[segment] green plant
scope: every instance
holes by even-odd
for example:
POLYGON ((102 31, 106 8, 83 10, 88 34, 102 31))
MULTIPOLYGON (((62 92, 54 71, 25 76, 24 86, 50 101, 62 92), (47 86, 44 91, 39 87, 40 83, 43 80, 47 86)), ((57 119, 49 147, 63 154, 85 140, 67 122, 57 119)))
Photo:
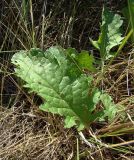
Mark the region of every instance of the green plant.
MULTIPOLYGON (((30 89, 31 92, 35 92, 44 99, 45 102, 39 108, 45 111, 58 114, 65 117, 65 127, 69 128, 75 126, 80 130, 84 128, 89 128, 90 123, 96 120, 101 120, 108 116, 109 121, 114 118, 117 112, 117 106, 113 102, 111 98, 108 94, 100 92, 97 88, 93 87, 93 77, 90 75, 84 74, 81 69, 82 66, 78 64, 82 64, 83 58, 81 62, 79 58, 80 55, 76 53, 73 49, 66 49, 66 50, 60 47, 52 47, 44 52, 39 49, 34 49, 34 48, 29 51, 21 51, 15 54, 12 59, 12 63, 16 65, 15 71, 17 75, 23 79, 26 83, 24 86, 30 89), (97 106, 99 103, 101 107, 98 111, 97 106), (74 53, 70 55, 70 50, 74 53), (78 62, 75 60, 77 58, 78 62), (75 59, 73 58, 75 55, 75 59)), ((85 52, 80 53, 85 55, 85 52)))
POLYGON ((122 43, 123 37, 122 37, 120 32, 120 28, 123 22, 123 20, 121 20, 121 16, 117 14, 115 14, 109 11, 108 10, 105 6, 103 9, 102 16, 102 20, 101 29, 100 27, 101 32, 98 40, 97 41, 93 41, 91 38, 90 40, 94 47, 99 50, 101 59, 100 58, 101 64, 102 71, 104 66, 105 61, 109 60, 110 58, 115 56, 116 54, 116 52, 112 52, 111 49, 118 45, 122 43))
POLYGON ((132 44, 134 41, 134 17, 133 19, 134 15, 134 0, 127 0, 128 4, 129 5, 124 8, 123 9, 122 11, 124 16, 125 16, 126 19, 128 23, 129 32, 133 32, 131 33, 131 37, 130 37, 132 44))

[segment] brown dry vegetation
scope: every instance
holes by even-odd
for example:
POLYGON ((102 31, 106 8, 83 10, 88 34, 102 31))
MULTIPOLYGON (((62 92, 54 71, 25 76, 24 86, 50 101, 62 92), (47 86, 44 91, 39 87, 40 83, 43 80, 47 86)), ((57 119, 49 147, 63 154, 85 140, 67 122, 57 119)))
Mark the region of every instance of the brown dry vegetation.
MULTIPOLYGON (((111 125, 106 122, 100 123, 95 123, 91 125, 91 131, 85 131, 83 132, 85 136, 95 147, 91 148, 84 142, 81 139, 75 128, 69 129, 65 129, 63 125, 63 118, 55 115, 41 112, 38 107, 42 101, 41 98, 34 94, 30 94, 23 88, 22 83, 13 73, 13 67, 10 61, 13 54, 18 50, 31 48, 33 45, 32 33, 34 28, 35 36, 35 42, 36 46, 45 49, 52 45, 59 44, 64 47, 68 47, 69 46, 77 48, 78 50, 85 49, 89 50, 93 49, 89 42, 89 37, 96 39, 99 34, 99 24, 101 20, 101 13, 104 1, 100 0, 92 1, 85 0, 71 1, 65 0, 55 1, 57 0, 45 1, 33 1, 33 10, 28 12, 27 19, 28 23, 27 26, 22 18, 21 9, 22 11, 21 1, 11 0, 1 0, 0 4, 1 8, 0 13, 0 63, 0 116, 0 159, 3 160, 53 160, 70 160, 74 159, 87 160, 101 160, 105 159, 110 160, 123 160, 134 159, 134 150, 133 146, 134 138, 134 123, 133 118, 134 112, 133 108, 134 104, 134 52, 130 43, 128 43, 124 50, 120 54, 116 60, 110 66, 104 76, 104 89, 113 97, 115 102, 125 105, 125 119, 123 115, 122 118, 117 117, 111 125), (34 25, 32 29, 32 17, 31 12, 33 13, 34 25), (96 139, 101 139, 101 143, 96 142, 96 139), (41 14, 44 14, 44 18, 42 18, 41 14), (128 88, 130 89, 128 94, 128 88), (103 144, 109 144, 107 146, 103 144)), ((110 0, 106 5, 112 10, 120 13, 121 8, 126 5, 126 1, 116 1, 110 0)), ((97 50, 94 50, 94 54, 98 56, 97 50)))

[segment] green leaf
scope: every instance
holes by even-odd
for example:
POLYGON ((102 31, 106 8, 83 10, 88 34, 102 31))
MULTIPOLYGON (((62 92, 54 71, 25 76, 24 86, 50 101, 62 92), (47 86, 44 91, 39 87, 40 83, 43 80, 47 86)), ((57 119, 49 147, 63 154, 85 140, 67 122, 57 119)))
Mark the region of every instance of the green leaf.
POLYGON ((102 94, 100 97, 101 101, 104 106, 104 113, 103 118, 106 117, 108 117, 108 120, 111 121, 114 119, 118 111, 117 105, 114 104, 112 99, 110 95, 109 97, 109 95, 105 93, 106 94, 102 94))
POLYGON ((95 60, 92 54, 89 55, 89 52, 84 50, 83 50, 79 53, 75 50, 77 49, 72 48, 68 48, 67 50, 66 48, 66 54, 69 55, 73 62, 74 61, 78 66, 78 68, 79 66, 81 70, 85 69, 86 70, 94 72, 96 71, 96 69, 93 64, 95 63, 95 60))
MULTIPOLYGON (((88 96, 88 90, 91 85, 92 77, 77 73, 75 74, 70 74, 70 67, 72 64, 65 54, 65 50, 59 47, 52 47, 45 52, 38 49, 32 49, 29 51, 22 51, 14 55, 12 59, 12 63, 16 65, 16 69, 15 70, 16 74, 20 77, 26 82, 25 87, 29 88, 31 92, 35 92, 45 100, 45 103, 40 106, 42 110, 53 113, 58 114, 65 117, 65 127, 71 127, 75 125, 80 129, 83 129, 83 127, 87 127, 91 121, 92 115, 90 109, 90 100, 88 96)), ((74 68, 77 66, 73 66, 74 68)))
POLYGON ((98 49, 99 49, 100 53, 102 59, 105 60, 109 59, 109 58, 114 55, 112 55, 110 54, 110 50, 114 47, 120 44, 123 39, 123 37, 121 37, 120 28, 123 22, 123 20, 121 20, 121 16, 117 14, 113 14, 112 12, 108 11, 108 9, 104 7, 103 9, 102 18, 101 31, 101 33, 99 37, 98 41, 92 41, 91 39, 92 44, 98 49))
POLYGON ((89 52, 84 50, 82 51, 80 51, 82 52, 78 54, 76 58, 77 61, 79 66, 83 69, 88 69, 90 71, 94 71, 92 72, 96 71, 96 69, 93 64, 95 61, 95 60, 92 54, 89 55, 89 52))
MULTIPOLYGON (((97 104, 98 104, 100 100, 101 92, 99 90, 95 88, 96 89, 92 89, 91 95, 89 92, 90 97, 89 95, 90 105, 90 111, 92 111, 92 113, 95 109, 97 104)), ((92 86, 91 85, 91 87, 92 87, 92 86)))
POLYGON ((128 2, 128 6, 124 8, 123 9, 122 11, 124 16, 125 16, 126 19, 128 23, 129 30, 131 30, 132 28, 133 32, 131 36, 131 41, 134 42, 134 0, 127 0, 128 2))
POLYGON ((99 50, 100 50, 100 48, 98 42, 99 41, 95 41, 90 38, 89 39, 94 47, 99 50))
MULTIPOLYGON (((55 46, 50 48, 44 52, 37 48, 33 48, 29 51, 21 51, 15 54, 12 58, 12 63, 16 65, 15 71, 18 77, 22 78, 26 82, 24 86, 28 88, 30 92, 35 92, 44 99, 44 104, 40 105, 40 109, 44 111, 49 112, 60 115, 65 117, 65 127, 69 128, 73 126, 76 126, 78 130, 81 130, 89 127, 90 123, 101 118, 109 117, 109 119, 113 119, 116 113, 116 106, 112 101, 111 97, 106 94, 102 94, 99 90, 92 85, 93 78, 92 76, 88 76, 79 71, 78 67, 75 63, 73 58, 69 56, 67 51, 60 47, 55 46), (96 106, 102 101, 104 107, 104 111, 102 110, 96 111, 96 106)), ((83 53, 87 56, 87 52, 84 51, 83 53)))

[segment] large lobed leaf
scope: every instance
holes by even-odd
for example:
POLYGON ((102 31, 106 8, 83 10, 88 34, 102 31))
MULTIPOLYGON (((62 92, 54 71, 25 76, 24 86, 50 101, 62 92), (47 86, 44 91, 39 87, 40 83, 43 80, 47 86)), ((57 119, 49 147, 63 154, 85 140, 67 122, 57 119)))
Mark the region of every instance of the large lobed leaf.
POLYGON ((65 53, 64 49, 57 47, 52 47, 45 52, 43 52, 38 49, 32 49, 29 51, 22 51, 13 55, 12 62, 17 66, 15 70, 16 74, 23 79, 26 83, 25 87, 30 88, 31 91, 35 92, 47 101, 42 105, 40 107, 42 110, 58 114, 65 116, 65 127, 71 127, 77 125, 79 129, 89 125, 91 118, 93 121, 93 114, 91 117, 91 111, 90 107, 94 107, 91 100, 88 97, 88 91, 92 78, 81 73, 77 72, 77 68, 72 72, 70 67, 72 64, 68 60, 65 53))
POLYGON ((110 50, 114 47, 120 44, 123 39, 123 37, 121 37, 120 28, 122 26, 123 20, 121 20, 121 16, 117 14, 113 14, 112 12, 108 11, 108 9, 104 7, 103 9, 102 18, 101 31, 101 33, 99 37, 98 41, 92 41, 91 39, 92 44, 100 51, 101 57, 104 60, 108 59, 112 56, 113 56, 111 52, 110 54, 110 50))
MULTIPOLYGON (((25 87, 29 88, 31 92, 35 92, 46 101, 39 107, 44 111, 53 113, 58 114, 65 117, 65 127, 69 128, 75 126, 80 130, 84 128, 84 127, 88 128, 90 123, 97 119, 103 119, 107 116, 110 120, 114 118, 116 114, 116 105, 111 101, 113 100, 104 94, 103 94, 97 89, 92 86, 92 77, 81 72, 78 67, 73 60, 69 55, 70 50, 65 50, 60 47, 52 47, 44 52, 39 49, 32 49, 29 51, 21 51, 15 54, 12 58, 12 63, 16 65, 16 69, 15 70, 16 74, 20 77, 26 82, 25 87), (105 109, 95 112, 96 105, 101 101, 105 109)), ((83 66, 83 56, 82 58, 82 62, 77 61, 83 66)), ((83 52, 87 57, 87 53, 83 52)), ((73 51, 71 48, 71 53, 73 51)))

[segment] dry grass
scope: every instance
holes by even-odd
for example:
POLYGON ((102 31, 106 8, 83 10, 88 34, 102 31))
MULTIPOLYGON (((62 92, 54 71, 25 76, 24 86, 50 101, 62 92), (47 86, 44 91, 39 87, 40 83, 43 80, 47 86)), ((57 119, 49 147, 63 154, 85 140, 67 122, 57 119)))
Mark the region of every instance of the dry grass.
MULTIPOLYGON (((123 62, 121 61, 111 66, 105 76, 105 86, 108 92, 115 97, 115 101, 125 105, 127 114, 125 118, 118 116, 112 124, 102 123, 94 123, 92 126, 92 132, 99 140, 101 136, 101 144, 98 144, 95 139, 88 131, 85 131, 84 134, 91 144, 96 145, 96 150, 92 149, 82 141, 76 130, 74 128, 69 130, 64 128, 62 119, 57 116, 51 114, 43 113, 39 110, 36 104, 38 100, 35 95, 29 95, 22 89, 12 79, 12 82, 16 84, 18 88, 18 92, 16 96, 17 97, 16 101, 13 101, 13 105, 9 108, 1 107, 0 116, 0 157, 2 160, 9 159, 38 159, 43 160, 52 159, 56 160, 63 159, 75 159, 78 151, 77 148, 77 138, 79 141, 79 147, 80 157, 84 157, 84 159, 111 159, 120 158, 125 159, 124 157, 131 159, 133 152, 133 135, 134 131, 133 112, 133 102, 129 100, 133 97, 133 90, 131 90, 132 96, 128 96, 127 85, 126 80, 127 74, 127 70, 130 78, 129 83, 134 76, 131 70, 134 66, 132 58, 128 69, 128 62, 127 60, 123 62), (104 143, 107 144, 108 148, 102 144, 104 143)), ((128 87, 132 88, 131 86, 128 87)))
POLYGON ((37 114, 27 113, 22 112, 23 106, 19 106, 21 107, 13 107, 10 109, 1 111, 1 115, 0 116, 1 120, 0 137, 1 135, 0 142, 0 155, 1 159, 47 159, 56 159, 54 160, 61 159, 70 159, 74 156, 74 152, 76 150, 72 148, 75 146, 75 139, 74 135, 72 131, 65 131, 62 126, 61 122, 58 117, 57 119, 51 115, 46 115, 42 116, 37 114), (56 123, 59 122, 58 124, 56 123))

